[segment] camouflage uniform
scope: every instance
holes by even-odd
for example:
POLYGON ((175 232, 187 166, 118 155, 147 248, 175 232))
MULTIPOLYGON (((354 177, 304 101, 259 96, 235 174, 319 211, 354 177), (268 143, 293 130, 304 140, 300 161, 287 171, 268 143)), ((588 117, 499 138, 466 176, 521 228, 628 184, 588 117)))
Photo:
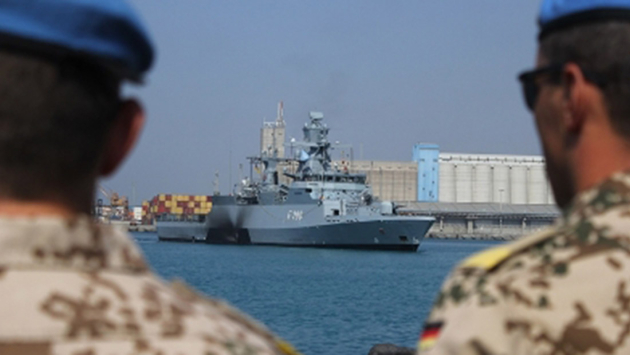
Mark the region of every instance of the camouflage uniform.
POLYGON ((125 354, 291 354, 295 351, 261 325, 222 302, 201 297, 181 284, 167 285, 149 270, 140 252, 127 236, 111 227, 96 225, 87 217, 66 220, 55 218, 22 218, 0 219, 0 354, 71 354, 76 355, 125 354))
POLYGON ((630 354, 630 172, 615 174, 597 187, 580 194, 553 227, 537 235, 478 254, 465 261, 452 272, 440 291, 420 341, 419 353, 427 354, 630 354))

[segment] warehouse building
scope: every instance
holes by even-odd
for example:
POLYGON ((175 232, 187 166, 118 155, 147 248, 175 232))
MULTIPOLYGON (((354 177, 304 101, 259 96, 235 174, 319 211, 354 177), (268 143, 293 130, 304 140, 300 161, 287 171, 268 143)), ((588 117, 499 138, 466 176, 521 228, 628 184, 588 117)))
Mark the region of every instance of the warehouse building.
POLYGON ((356 161, 351 163, 350 171, 366 174, 368 182, 372 188, 373 194, 383 200, 404 201, 416 201, 418 194, 418 163, 411 161, 407 162, 385 161, 356 161))

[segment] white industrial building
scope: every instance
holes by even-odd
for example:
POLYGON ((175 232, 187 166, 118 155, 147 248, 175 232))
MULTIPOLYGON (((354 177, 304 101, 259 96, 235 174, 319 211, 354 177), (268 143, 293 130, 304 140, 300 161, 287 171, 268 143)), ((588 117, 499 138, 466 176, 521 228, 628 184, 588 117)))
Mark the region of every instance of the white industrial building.
POLYGON ((541 156, 473 154, 441 153, 436 145, 419 144, 414 147, 413 161, 402 162, 388 161, 355 161, 350 163, 350 171, 365 173, 375 195, 384 200, 459 203, 490 203, 523 205, 554 204, 553 195, 546 176, 545 161, 541 156))
POLYGON ((476 203, 484 203, 489 202, 515 204, 554 204, 553 197, 546 175, 544 158, 537 156, 498 155, 483 155, 439 153, 439 202, 476 203))

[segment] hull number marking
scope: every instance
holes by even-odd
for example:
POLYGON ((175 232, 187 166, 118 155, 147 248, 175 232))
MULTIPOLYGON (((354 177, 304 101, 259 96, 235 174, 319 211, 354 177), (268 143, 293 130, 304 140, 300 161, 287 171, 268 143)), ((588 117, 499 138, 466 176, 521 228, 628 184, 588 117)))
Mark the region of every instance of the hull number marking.
POLYGON ((289 210, 287 214, 287 215, 286 219, 290 221, 300 221, 304 218, 303 217, 304 214, 302 210, 289 210))

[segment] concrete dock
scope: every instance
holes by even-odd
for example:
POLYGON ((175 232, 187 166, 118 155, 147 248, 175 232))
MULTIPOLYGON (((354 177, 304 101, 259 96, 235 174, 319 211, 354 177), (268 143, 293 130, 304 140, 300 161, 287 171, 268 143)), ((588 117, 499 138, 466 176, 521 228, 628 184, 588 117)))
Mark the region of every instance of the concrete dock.
POLYGON ((428 215, 436 217, 436 221, 427 234, 427 238, 444 239, 508 240, 514 240, 524 236, 532 234, 552 225, 560 214, 560 212, 555 205, 522 205, 491 203, 450 203, 428 202, 399 202, 398 204, 403 206, 398 209, 399 213, 411 215, 428 215))

